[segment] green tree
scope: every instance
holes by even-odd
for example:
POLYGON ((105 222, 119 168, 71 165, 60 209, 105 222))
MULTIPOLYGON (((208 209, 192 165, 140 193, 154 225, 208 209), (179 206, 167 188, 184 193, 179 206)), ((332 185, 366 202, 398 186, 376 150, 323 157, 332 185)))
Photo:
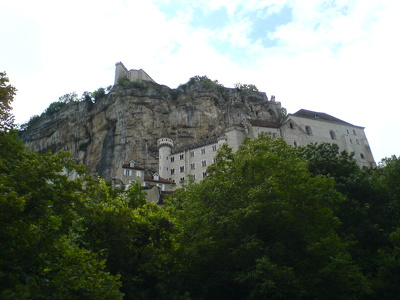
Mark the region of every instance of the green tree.
POLYGON ((245 91, 258 92, 258 88, 253 84, 249 84, 235 83, 234 86, 238 91, 245 91))
POLYGON ((93 92, 91 95, 94 99, 95 103, 96 102, 101 99, 101 98, 105 96, 105 89, 101 87, 100 88, 93 92))
POLYGON ((246 140, 235 154, 226 146, 217 154, 216 163, 208 168, 209 176, 199 184, 190 184, 183 190, 176 193, 167 206, 182 230, 177 239, 180 246, 177 251, 179 276, 177 282, 194 296, 204 299, 233 298, 237 299, 284 298, 329 298, 331 294, 336 298, 349 298, 358 296, 369 292, 369 284, 347 251, 348 245, 337 233, 340 223, 334 215, 334 210, 344 199, 335 189, 333 179, 312 175, 308 171, 306 161, 300 159, 295 149, 290 147, 282 140, 262 136, 254 140, 246 140))
POLYGON ((9 80, 6 76, 6 72, 0 72, 0 131, 6 131, 11 130, 13 126, 14 118, 11 112, 12 109, 11 106, 12 101, 17 90, 12 85, 8 84, 9 80))
POLYGON ((75 172, 83 174, 82 167, 76 166, 65 152, 54 156, 48 154, 26 153, 22 144, 13 134, 2 132, 0 136, 0 284, 1 299, 120 299, 118 276, 111 275, 104 270, 105 265, 96 254, 87 250, 77 243, 80 229, 75 226, 81 217, 82 208, 86 205, 83 196, 83 179, 68 180, 68 173, 75 172))
POLYGON ((338 145, 328 144, 316 144, 297 148, 301 156, 306 158, 309 169, 314 176, 325 176, 335 180, 335 188, 345 196, 345 201, 341 202, 334 214, 341 220, 340 234, 346 238, 353 241, 350 252, 357 263, 371 280, 374 294, 369 296, 378 299, 387 298, 389 294, 394 295, 398 285, 393 282, 398 282, 399 278, 396 274, 398 255, 398 247, 393 238, 397 234, 395 230, 399 227, 400 211, 400 191, 398 183, 400 179, 400 163, 396 156, 384 159, 378 169, 363 170, 358 167, 353 157, 345 152, 339 153, 338 145), (387 280, 390 274, 392 280, 387 280), (391 263, 393 268, 388 267, 391 263))
POLYGON ((60 96, 58 101, 62 103, 66 103, 75 102, 79 101, 78 96, 76 92, 73 92, 60 96))
POLYGON ((82 227, 86 229, 82 237, 82 242, 88 245, 92 251, 102 254, 106 262, 106 268, 113 274, 121 274, 122 290, 127 299, 156 299, 164 297, 169 298, 165 294, 164 278, 167 271, 166 262, 173 246, 172 233, 175 229, 172 222, 162 209, 155 204, 146 201, 145 196, 139 184, 132 184, 127 194, 115 194, 101 179, 100 184, 96 184, 87 187, 87 195, 92 205, 88 206, 82 222, 82 227))

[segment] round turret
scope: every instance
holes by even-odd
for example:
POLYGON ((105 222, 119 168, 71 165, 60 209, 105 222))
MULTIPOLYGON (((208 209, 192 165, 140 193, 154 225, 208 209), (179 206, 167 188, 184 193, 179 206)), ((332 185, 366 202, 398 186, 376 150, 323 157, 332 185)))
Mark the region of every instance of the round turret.
POLYGON ((168 178, 170 174, 170 157, 173 146, 173 140, 169 138, 162 138, 158 139, 157 144, 159 151, 159 175, 164 178, 168 178))
POLYGON ((173 146, 173 140, 169 138, 160 138, 159 140, 158 138, 157 145, 159 149, 162 147, 168 147, 172 148, 173 146))

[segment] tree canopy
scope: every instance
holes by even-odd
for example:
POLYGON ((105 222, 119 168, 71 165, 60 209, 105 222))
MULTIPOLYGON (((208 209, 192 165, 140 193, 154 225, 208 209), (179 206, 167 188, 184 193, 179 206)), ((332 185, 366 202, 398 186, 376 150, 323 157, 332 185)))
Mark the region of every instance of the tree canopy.
POLYGON ((0 131, 4 131, 9 130, 12 128, 14 118, 11 112, 12 108, 11 109, 11 104, 16 93, 16 88, 9 84, 8 85, 9 79, 6 75, 6 72, 0 72, 0 131))
POLYGON ((344 199, 334 188, 334 181, 330 178, 311 175, 307 168, 307 163, 299 157, 295 150, 286 144, 283 140, 263 136, 253 140, 246 140, 235 155, 226 147, 218 154, 216 162, 208 169, 210 176, 198 184, 189 185, 186 189, 179 192, 171 199, 171 210, 178 220, 182 232, 179 236, 179 248, 177 254, 184 263, 180 267, 182 272, 179 284, 191 290, 194 295, 204 299, 239 298, 324 298, 329 293, 338 298, 345 298, 369 293, 370 288, 367 280, 353 260, 348 250, 349 244, 337 233, 341 222, 333 213, 344 199))

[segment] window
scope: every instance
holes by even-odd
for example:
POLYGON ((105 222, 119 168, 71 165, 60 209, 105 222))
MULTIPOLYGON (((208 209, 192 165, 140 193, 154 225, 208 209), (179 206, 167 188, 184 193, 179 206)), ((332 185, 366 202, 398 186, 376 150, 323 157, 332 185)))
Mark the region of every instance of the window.
POLYGON ((135 161, 133 160, 131 160, 129 165, 131 166, 129 167, 133 167, 131 168, 135 167, 135 161))
POLYGON ((349 134, 349 130, 347 128, 346 132, 347 130, 347 134, 349 134))
POLYGON ((207 172, 202 172, 202 176, 204 179, 207 175, 207 172))
POLYGON ((123 173, 127 176, 131 176, 131 170, 125 170, 125 173, 123 173))
POLYGON ((180 182, 182 182, 186 179, 183 177, 182 177, 180 178, 180 182))
POLYGON ((353 143, 351 138, 350 141, 351 145, 353 143))
POLYGON ((160 177, 158 173, 154 173, 156 174, 153 174, 153 179, 158 181, 159 179, 160 181, 160 177))
POLYGON ((290 129, 294 129, 293 123, 289 123, 289 125, 290 129))
POLYGON ((180 171, 181 173, 184 172, 184 166, 180 166, 180 171))
POLYGON ((360 144, 358 139, 356 139, 356 144, 359 145, 360 144))
POLYGON ((353 134, 356 135, 357 135, 355 130, 353 128, 353 134))
POLYGON ((203 160, 202 163, 202 167, 206 167, 207 165, 206 160, 203 160))
POLYGON ((205 148, 202 148, 201 150, 201 154, 205 154, 206 152, 205 148))
POLYGON ((184 154, 180 154, 179 158, 181 159, 179 160, 183 160, 184 158, 184 154))
POLYGON ((312 135, 312 131, 310 126, 306 126, 305 128, 306 134, 311 136, 312 135))
POLYGON ((293 144, 294 144, 295 148, 297 145, 297 141, 295 140, 293 144))
POLYGON ((217 162, 216 161, 215 156, 213 159, 213 163, 217 162))
POLYGON ((212 151, 217 151, 217 146, 216 145, 212 145, 212 151))
POLYGON ((336 140, 336 135, 334 131, 332 130, 330 130, 330 136, 332 140, 336 140))
POLYGON ((190 157, 194 157, 195 156, 195 152, 193 151, 190 152, 190 157))
POLYGON ((174 157, 171 157, 170 160, 172 162, 174 162, 174 157))
POLYGON ((360 155, 361 159, 365 159, 365 157, 363 153, 360 153, 360 155))
POLYGON ((171 169, 170 171, 171 175, 174 175, 175 173, 175 169, 171 169))
POLYGON ((191 163, 190 166, 191 170, 194 170, 195 168, 195 163, 191 163))
POLYGON ((141 171, 136 171, 136 177, 141 177, 141 171))

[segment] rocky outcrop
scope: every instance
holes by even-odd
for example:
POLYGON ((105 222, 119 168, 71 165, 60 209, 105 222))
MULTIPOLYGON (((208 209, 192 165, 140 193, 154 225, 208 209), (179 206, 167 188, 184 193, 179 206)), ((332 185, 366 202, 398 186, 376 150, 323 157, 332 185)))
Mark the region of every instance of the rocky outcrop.
POLYGON ((199 82, 192 84, 186 84, 177 89, 173 89, 152 83, 144 83, 126 86, 115 85, 110 92, 94 103, 90 101, 68 103, 54 114, 42 116, 37 122, 21 133, 22 140, 32 151, 43 152, 51 151, 54 153, 62 150, 71 152, 77 162, 86 165, 89 171, 107 179, 118 177, 121 172, 122 163, 134 160, 147 169, 158 170, 158 158, 157 139, 166 133, 172 138, 177 147, 207 140, 220 136, 228 125, 240 123, 243 119, 278 120, 284 111, 278 102, 269 101, 265 93, 226 88, 216 85, 209 85, 199 82))

